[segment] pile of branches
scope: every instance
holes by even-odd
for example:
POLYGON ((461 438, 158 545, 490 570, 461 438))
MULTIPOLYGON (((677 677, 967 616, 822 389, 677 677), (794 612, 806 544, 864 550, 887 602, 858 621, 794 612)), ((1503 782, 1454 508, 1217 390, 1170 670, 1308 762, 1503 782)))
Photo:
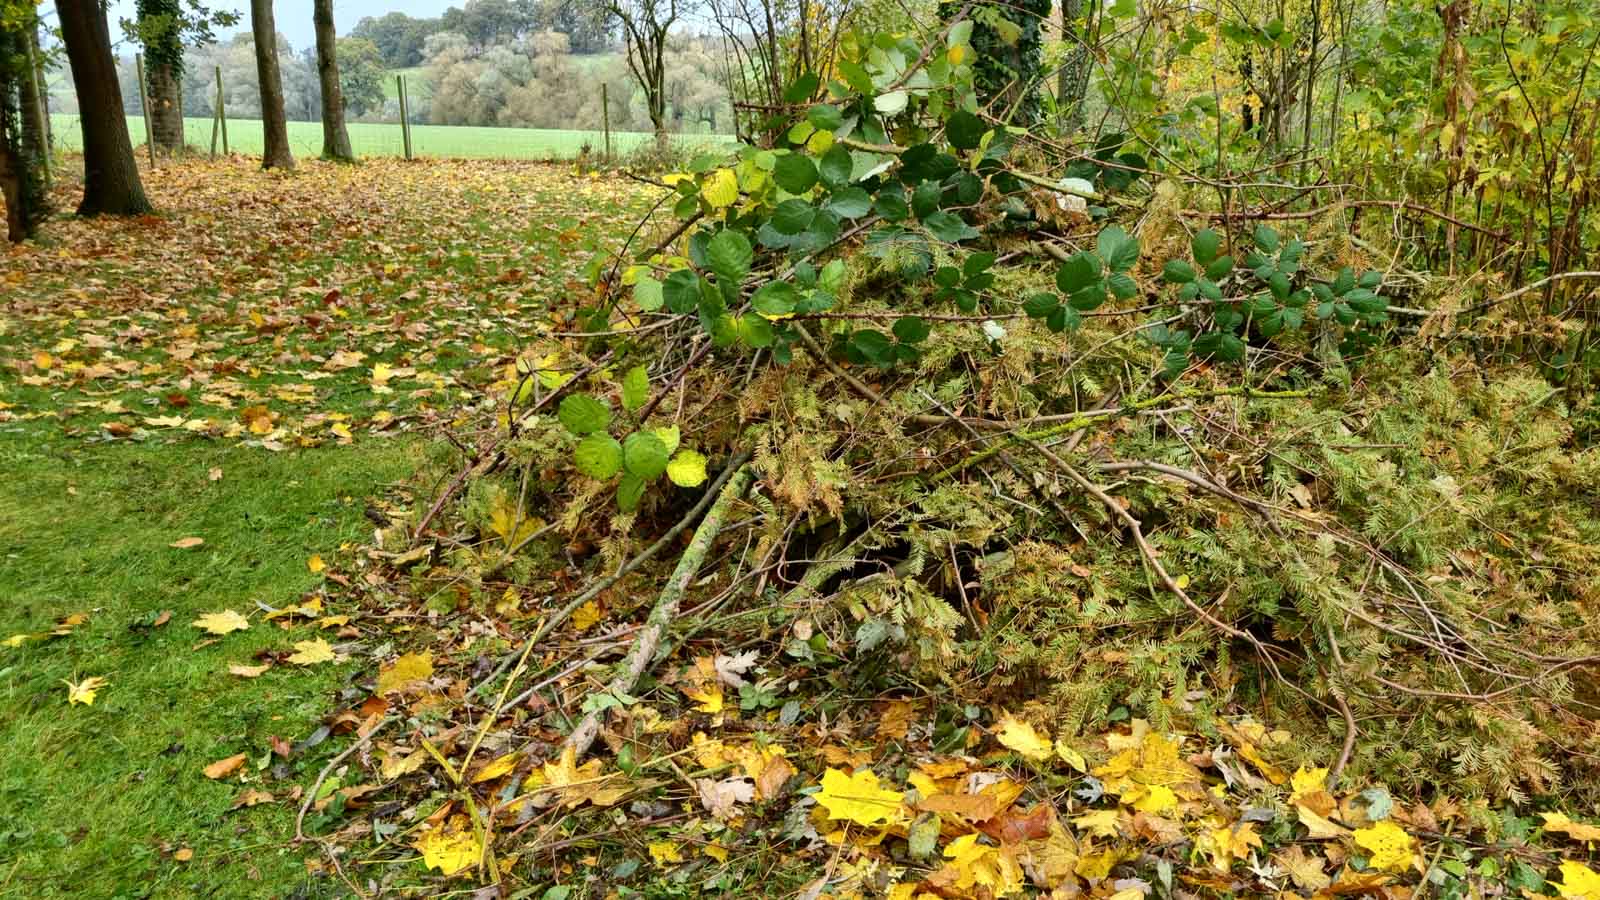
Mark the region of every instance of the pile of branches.
MULTIPOLYGON (((490 722, 535 703, 579 760, 605 737, 612 714, 649 690, 676 648, 700 644, 802 666, 797 690, 924 695, 957 705, 1018 704, 1062 734, 1090 733, 1128 716, 1202 730, 1246 709, 1316 747, 1338 746, 1331 782, 1356 769, 1392 784, 1439 785, 1512 799, 1596 781, 1596 694, 1600 457, 1577 422, 1589 412, 1524 366, 1487 369, 1459 356, 1425 305, 1459 299, 1453 286, 1382 264, 1376 236, 1349 233, 1344 205, 1319 209, 1302 233, 1278 233, 1237 208, 1220 215, 1186 207, 1212 183, 1150 185, 1144 161, 1104 141, 1075 176, 1038 175, 995 123, 972 109, 959 65, 913 79, 928 53, 902 47, 899 72, 869 70, 817 103, 799 102, 790 147, 703 160, 665 187, 660 211, 594 271, 596 290, 534 339, 483 403, 477 428, 450 436, 466 458, 383 548, 396 567, 454 608, 488 616, 502 597, 535 596, 535 625, 499 624, 507 652, 473 675, 464 708, 490 722), (610 623, 601 640, 582 636, 598 617, 610 623)), ((953 46, 966 39, 957 21, 941 38, 953 46)))

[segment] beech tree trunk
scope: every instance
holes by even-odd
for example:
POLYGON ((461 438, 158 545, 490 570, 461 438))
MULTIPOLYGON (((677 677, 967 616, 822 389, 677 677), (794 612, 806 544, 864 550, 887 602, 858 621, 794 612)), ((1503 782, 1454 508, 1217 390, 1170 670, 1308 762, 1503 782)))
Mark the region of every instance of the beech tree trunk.
POLYGON ((85 177, 84 195, 77 212, 89 217, 97 214, 136 215, 151 211, 137 168, 128 131, 106 17, 99 0, 58 0, 57 7, 60 25, 78 99, 83 142, 85 177))
POLYGON ((324 141, 321 155, 324 159, 343 162, 354 162, 354 157, 345 122, 345 112, 336 53, 336 34, 333 17, 333 0, 314 0, 313 16, 316 42, 316 56, 322 99, 322 118, 324 141))
POLYGON ((288 141, 282 84, 276 49, 276 31, 271 0, 251 0, 251 16, 257 65, 264 139, 263 168, 293 169, 294 161, 288 141))

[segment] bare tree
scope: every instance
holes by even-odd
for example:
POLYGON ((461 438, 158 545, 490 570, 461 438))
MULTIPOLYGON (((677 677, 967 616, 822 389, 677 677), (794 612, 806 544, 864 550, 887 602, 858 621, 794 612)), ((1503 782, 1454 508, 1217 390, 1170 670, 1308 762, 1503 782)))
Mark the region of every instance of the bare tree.
POLYGON ((282 83, 278 60, 275 22, 273 14, 272 0, 251 0, 251 18, 262 110, 264 138, 263 168, 293 169, 295 163, 288 142, 282 83))
POLYGON ((83 140, 85 188, 77 213, 88 216, 99 214, 135 215, 150 212, 151 206, 144 191, 132 151, 105 11, 98 0, 57 0, 60 27, 76 89, 83 140))
POLYGON ((665 52, 670 30, 686 10, 680 7, 680 0, 604 0, 604 9, 622 23, 627 63, 645 96, 647 112, 658 142, 664 144, 666 139, 666 121, 665 52))
POLYGON ((337 39, 333 16, 333 0, 314 0, 313 16, 316 41, 316 60, 321 90, 323 135, 322 157, 328 160, 353 163, 354 155, 345 122, 345 106, 341 88, 337 56, 337 39))

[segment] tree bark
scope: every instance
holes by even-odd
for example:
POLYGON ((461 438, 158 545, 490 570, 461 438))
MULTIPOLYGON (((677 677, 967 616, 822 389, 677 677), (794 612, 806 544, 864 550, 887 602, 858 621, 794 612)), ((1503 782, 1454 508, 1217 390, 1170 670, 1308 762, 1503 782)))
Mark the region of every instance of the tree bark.
POLYGON ((170 153, 180 152, 185 144, 181 100, 181 76, 171 67, 159 62, 152 61, 148 71, 151 107, 149 111, 151 135, 158 149, 170 153))
POLYGON ((345 122, 345 111, 341 88, 336 49, 337 40, 333 16, 333 0, 314 0, 313 16, 315 29, 317 65, 321 89, 322 105, 323 142, 322 155, 324 159, 342 162, 354 162, 354 156, 345 122))
POLYGON ((31 22, 16 40, 15 52, 25 58, 26 62, 20 70, 20 108, 21 150, 29 165, 44 170, 44 160, 49 151, 49 122, 44 98, 45 92, 43 79, 35 63, 39 54, 37 48, 37 29, 31 22))
POLYGON ((106 17, 98 0, 58 0, 57 6, 60 25, 78 98, 84 151, 85 189, 78 213, 87 217, 100 214, 133 215, 148 213, 152 208, 145 194, 134 158, 126 121, 106 17))
POLYGON ((271 0, 251 0, 251 17, 257 65, 264 139, 263 168, 293 169, 294 161, 288 141, 282 84, 276 49, 276 31, 271 0))
POLYGON ((1086 93, 1089 70, 1089 56, 1083 24, 1083 0, 1060 0, 1061 29, 1063 40, 1071 44, 1067 59, 1059 70, 1057 77, 1057 109, 1063 133, 1070 135, 1078 131, 1083 125, 1083 103, 1086 93))

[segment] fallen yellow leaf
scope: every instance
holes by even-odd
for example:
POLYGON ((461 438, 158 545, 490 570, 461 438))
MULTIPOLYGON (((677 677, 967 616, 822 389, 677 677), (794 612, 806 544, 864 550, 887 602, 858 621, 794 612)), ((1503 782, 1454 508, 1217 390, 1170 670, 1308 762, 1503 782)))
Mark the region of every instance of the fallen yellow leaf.
POLYGON ((1600 841, 1600 827, 1585 823, 1575 822, 1563 813, 1555 812, 1539 813, 1545 821, 1544 830, 1548 832, 1564 833, 1575 840, 1587 842, 1600 841))
POLYGON ((479 783, 496 779, 510 773, 521 759, 521 754, 516 752, 505 754, 490 762, 477 772, 470 780, 474 783, 479 783))
POLYGON ((93 705, 96 697, 96 692, 107 684, 106 679, 99 677, 90 677, 76 684, 69 681, 63 680, 68 689, 68 699, 69 705, 81 704, 86 705, 93 705))
POLYGON ((194 621, 191 625, 214 635, 222 635, 235 631, 249 629, 249 621, 242 615, 231 609, 226 609, 221 612, 204 614, 194 621))
POLYGON ((270 668, 270 664, 265 664, 258 666, 249 666, 241 664, 231 664, 228 670, 232 674, 240 677, 249 678, 254 678, 259 676, 270 668))
POLYGON ((333 650, 326 640, 319 638, 312 640, 295 642, 296 652, 288 657, 288 661, 300 665, 311 665, 335 660, 335 655, 333 650))
POLYGON ((1402 872, 1411 867, 1415 858, 1413 850, 1413 838, 1393 822, 1385 820, 1366 828, 1356 830, 1353 835, 1355 843, 1369 853, 1368 867, 1391 872, 1402 872))
POLYGON ((582 632, 594 627, 601 619, 601 611, 595 602, 591 600, 576 609, 572 615, 573 626, 577 631, 582 632))
POLYGON ((310 572, 314 574, 319 574, 325 570, 326 565, 319 554, 313 554, 307 561, 307 566, 310 572))
POLYGON ((445 876, 452 876, 475 865, 482 855, 482 850, 472 831, 458 823, 453 823, 458 827, 433 829, 421 836, 414 845, 421 853, 426 867, 439 870, 445 876))
POLYGON ((1008 716, 1003 717, 994 732, 997 740, 1005 747, 1027 758, 1037 762, 1049 759, 1054 752, 1054 748, 1048 735, 1040 735, 1031 724, 1008 716))
POLYGON ((1561 881, 1553 883, 1561 897, 1577 900, 1600 900, 1600 875, 1595 872, 1583 863, 1571 861, 1563 861, 1560 865, 1561 881))
POLYGON ((196 536, 192 536, 182 538, 169 544, 170 547, 180 549, 190 549, 205 544, 204 538, 196 536))
POLYGON ((850 776, 838 769, 830 768, 823 774, 821 791, 815 795, 816 802, 827 811, 829 819, 842 819, 863 825, 883 824, 900 815, 904 797, 902 792, 881 788, 877 777, 871 769, 863 769, 850 776))
POLYGON ((401 656, 390 666, 381 668, 377 680, 376 691, 380 696, 402 690, 415 682, 428 679, 433 674, 433 663, 431 651, 425 651, 420 653, 408 653, 401 656))

